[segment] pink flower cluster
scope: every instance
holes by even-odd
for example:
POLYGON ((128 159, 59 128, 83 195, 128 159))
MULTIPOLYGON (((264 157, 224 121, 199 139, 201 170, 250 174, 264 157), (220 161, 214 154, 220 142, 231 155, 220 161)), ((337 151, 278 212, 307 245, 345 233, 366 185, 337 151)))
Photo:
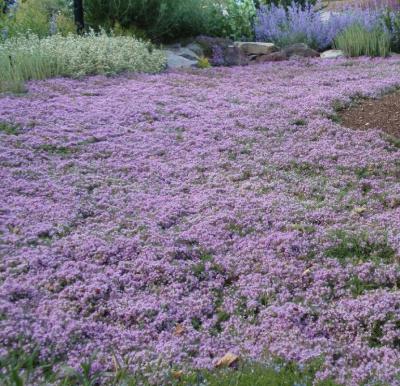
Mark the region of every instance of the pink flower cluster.
POLYGON ((332 377, 348 386, 377 380, 394 385, 399 384, 400 344, 400 272, 397 259, 400 255, 400 171, 399 152, 378 129, 359 131, 344 128, 330 119, 336 102, 349 102, 354 95, 374 96, 400 84, 400 63, 399 59, 343 60, 330 61, 291 61, 284 63, 113 78, 95 77, 82 80, 57 79, 32 82, 26 95, 0 97, 0 121, 20 125, 18 135, 0 132, 1 257, 0 264, 0 355, 22 341, 29 347, 39 346, 43 357, 57 355, 75 367, 87 356, 95 355, 98 369, 113 370, 113 357, 126 360, 132 370, 169 367, 204 368, 213 366, 215 359, 230 351, 250 360, 262 360, 273 354, 302 364, 313 358, 324 358, 318 378, 332 377))

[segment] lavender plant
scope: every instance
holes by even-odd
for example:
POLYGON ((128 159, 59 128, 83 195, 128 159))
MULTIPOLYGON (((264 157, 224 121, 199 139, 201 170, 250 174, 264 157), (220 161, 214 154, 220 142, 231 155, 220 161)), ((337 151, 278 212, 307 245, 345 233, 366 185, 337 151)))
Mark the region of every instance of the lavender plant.
POLYGON ((356 23, 364 27, 368 30, 372 30, 377 26, 382 24, 382 10, 363 10, 357 8, 338 13, 331 14, 327 21, 324 19, 320 11, 312 5, 307 3, 304 7, 296 3, 292 3, 287 9, 285 7, 273 5, 262 7, 258 12, 255 27, 256 38, 260 41, 271 41, 280 46, 285 46, 290 44, 302 42, 316 49, 321 50, 331 46, 335 37, 346 28, 356 23))

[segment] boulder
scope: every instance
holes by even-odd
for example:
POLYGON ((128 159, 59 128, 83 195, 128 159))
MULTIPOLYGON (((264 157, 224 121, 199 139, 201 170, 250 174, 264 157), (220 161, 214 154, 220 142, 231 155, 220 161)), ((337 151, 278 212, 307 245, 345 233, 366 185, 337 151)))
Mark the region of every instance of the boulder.
POLYGON ((286 47, 282 50, 284 54, 288 57, 296 56, 299 57, 319 57, 320 55, 318 52, 312 49, 305 44, 303 43, 295 43, 297 44, 293 44, 286 47))
POLYGON ((165 52, 167 59, 167 68, 170 69, 185 68, 196 67, 197 65, 197 61, 191 60, 188 59, 178 55, 176 52, 170 50, 166 50, 165 52))
POLYGON ((342 50, 338 50, 332 49, 330 50, 328 50, 322 53, 321 53, 320 57, 324 59, 334 59, 346 56, 342 50))
POLYGON ((249 61, 248 57, 237 47, 233 45, 232 46, 228 46, 224 51, 223 53, 224 57, 224 64, 227 66, 239 66, 247 65, 249 61))
POLYGON ((281 61, 288 60, 289 57, 282 51, 277 51, 279 52, 275 52, 265 55, 258 56, 256 60, 257 63, 272 62, 276 62, 281 61))
POLYGON ((233 44, 233 41, 229 39, 225 38, 216 37, 202 36, 198 36, 195 41, 195 43, 200 45, 203 51, 205 57, 212 57, 215 47, 220 47, 221 50, 224 50, 229 46, 233 44))
POLYGON ((193 51, 187 47, 182 47, 184 48, 181 48, 175 52, 178 55, 187 59, 197 61, 199 58, 199 56, 193 51))
POLYGON ((204 52, 200 44, 194 42, 189 44, 185 47, 195 53, 198 57, 202 57, 204 56, 204 52))
POLYGON ((253 42, 236 42, 235 41, 234 46, 240 49, 244 54, 249 55, 265 55, 274 52, 278 51, 278 48, 273 43, 253 42))

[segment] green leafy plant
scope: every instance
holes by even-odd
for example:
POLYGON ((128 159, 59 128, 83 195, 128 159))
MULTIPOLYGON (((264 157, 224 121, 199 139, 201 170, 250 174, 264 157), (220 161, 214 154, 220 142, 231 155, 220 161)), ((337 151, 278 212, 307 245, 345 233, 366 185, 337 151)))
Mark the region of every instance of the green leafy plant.
POLYGON ((198 67, 204 69, 211 67, 211 65, 208 59, 209 58, 204 57, 200 57, 197 64, 198 67))
POLYGON ((75 28, 71 11, 66 1, 62 0, 25 0, 20 2, 10 10, 5 17, 3 17, 2 29, 6 30, 8 36, 14 36, 20 34, 33 33, 41 37, 47 36, 51 34, 58 33, 65 35, 75 32, 75 28))
POLYGON ((21 36, 9 39, 0 45, 0 66, 2 70, 0 74, 0 91, 20 92, 24 90, 23 82, 32 79, 43 79, 58 76, 67 76, 76 77, 95 74, 114 74, 126 71, 154 73, 163 69, 165 65, 165 56, 163 52, 155 49, 147 43, 128 36, 110 36, 103 32, 99 34, 92 32, 84 36, 70 35, 63 37, 59 34, 41 39, 35 35, 21 36))
POLYGON ((214 8, 210 1, 206 0, 122 0, 118 1, 98 0, 86 0, 85 4, 86 18, 88 23, 95 28, 102 26, 108 29, 113 29, 117 23, 121 29, 126 31, 138 29, 145 31, 148 36, 154 41, 159 42, 167 42, 179 38, 196 35, 208 30, 212 24, 211 19, 215 18, 214 8))
POLYGON ((86 15, 88 23, 94 28, 102 26, 108 29, 117 29, 125 31, 138 30, 143 31, 152 40, 156 42, 168 42, 198 35, 227 36, 237 39, 253 37, 253 20, 256 13, 256 9, 253 0, 126 0, 121 0, 117 2, 104 0, 85 0, 86 15))
POLYGON ((380 28, 375 28, 370 31, 356 23, 339 34, 334 41, 335 47, 345 52, 346 55, 352 57, 364 56, 378 57, 376 56, 384 57, 388 56, 390 52, 390 36, 387 32, 380 28))
POLYGON ((388 9, 387 9, 383 15, 383 21, 386 27, 387 31, 389 31, 391 38, 391 50, 395 52, 400 52, 400 11, 395 12, 388 9))
POLYGON ((219 25, 216 32, 219 36, 226 36, 236 40, 248 39, 252 39, 254 35, 254 21, 256 14, 256 8, 253 0, 224 0, 216 3, 219 8, 218 12, 219 16, 219 25))

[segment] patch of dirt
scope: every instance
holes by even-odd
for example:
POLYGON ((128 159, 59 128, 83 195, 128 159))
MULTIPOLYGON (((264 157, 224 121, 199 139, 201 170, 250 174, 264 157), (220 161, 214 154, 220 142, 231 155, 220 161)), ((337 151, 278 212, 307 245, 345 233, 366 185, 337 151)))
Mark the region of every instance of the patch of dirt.
POLYGON ((400 138, 400 92, 398 91, 386 95, 378 99, 367 99, 338 113, 342 125, 346 127, 357 129, 365 129, 376 128, 381 129, 392 136, 400 138))

